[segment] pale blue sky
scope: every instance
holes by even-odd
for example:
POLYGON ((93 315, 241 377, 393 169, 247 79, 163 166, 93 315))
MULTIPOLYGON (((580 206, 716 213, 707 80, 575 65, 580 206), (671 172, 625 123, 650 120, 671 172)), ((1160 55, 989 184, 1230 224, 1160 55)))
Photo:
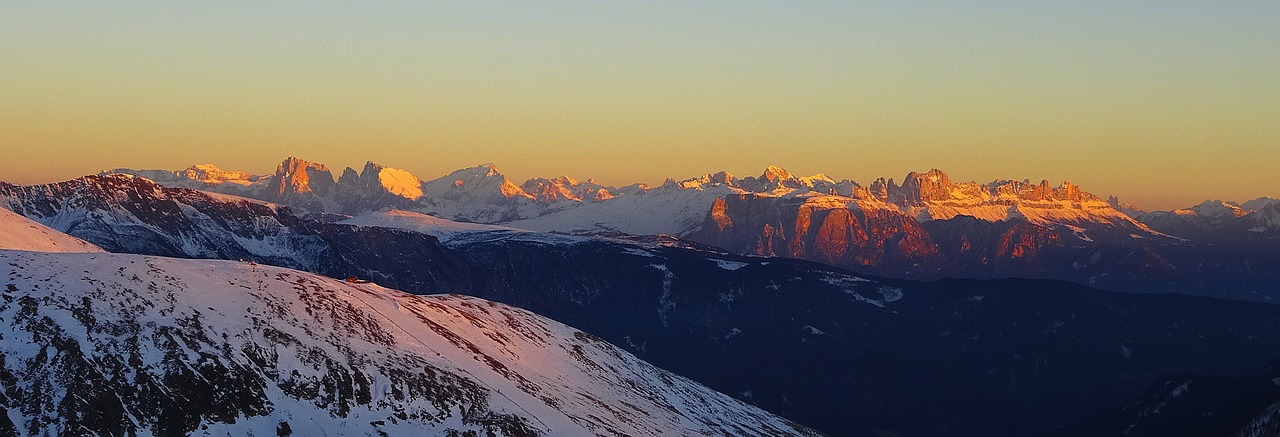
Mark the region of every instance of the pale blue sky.
POLYGON ((821 171, 860 182, 938 166, 959 179, 1069 179, 1100 195, 1116 194, 1147 207, 1187 206, 1211 196, 1237 200, 1280 193, 1274 169, 1280 150, 1280 2, 310 2, 1 2, 0 12, 0 144, 12 158, 0 162, 0 180, 33 182, 63 179, 116 166, 179 168, 198 162, 264 173, 289 154, 341 167, 375 160, 431 178, 461 167, 492 161, 515 179, 563 174, 621 184, 725 170, 748 176, 773 163, 803 174, 821 171))

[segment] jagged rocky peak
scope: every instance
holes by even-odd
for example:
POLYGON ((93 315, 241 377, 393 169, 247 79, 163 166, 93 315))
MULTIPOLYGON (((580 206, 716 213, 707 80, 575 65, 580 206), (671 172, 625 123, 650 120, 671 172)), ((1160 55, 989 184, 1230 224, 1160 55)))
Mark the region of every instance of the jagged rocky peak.
POLYGON ((1114 195, 1108 197, 1107 202, 1111 207, 1131 217, 1137 217, 1145 213, 1145 211, 1135 205, 1120 201, 1118 197, 1114 195))
POLYGON ((552 179, 540 178, 531 178, 520 186, 521 190, 534 197, 537 201, 547 204, 563 201, 579 202, 607 200, 616 196, 616 189, 599 184, 593 179, 581 182, 564 175, 552 179))
POLYGON ((540 178, 531 178, 521 185, 521 189, 534 197, 538 201, 544 203, 552 203, 563 200, 576 201, 581 201, 581 198, 573 191, 578 182, 567 176, 560 176, 552 179, 540 178))
POLYGON ((765 171, 761 175, 760 179, 772 182, 777 182, 792 179, 793 177, 790 172, 780 167, 771 165, 767 167, 765 171))
POLYGON ((708 173, 698 177, 687 179, 677 182, 669 178, 668 182, 681 189, 698 189, 710 185, 720 185, 733 187, 738 185, 735 177, 731 174, 725 171, 720 171, 713 174, 708 173))
POLYGON ((1042 180, 1038 183, 1033 183, 1029 180, 1025 179, 1021 181, 1005 180, 997 180, 984 185, 983 187, 988 194, 997 198, 1013 198, 1018 200, 1041 201, 1070 201, 1074 202, 1103 201, 1100 197, 1084 191, 1069 181, 1065 181, 1056 188, 1052 186, 1048 180, 1042 180))
POLYGON ((236 183, 247 184, 256 181, 260 177, 241 171, 234 171, 224 170, 212 164, 197 164, 189 167, 180 173, 188 179, 208 184, 228 183, 236 183))
MULTIPOLYGON (((346 167, 341 174, 337 182, 339 186, 349 186, 357 184, 359 178, 359 174, 353 167, 346 167)), ((372 162, 368 163, 372 165, 372 162)))
POLYGON ((795 177, 789 171, 777 166, 768 166, 759 177, 748 177, 743 179, 738 185, 743 189, 755 192, 771 192, 779 190, 789 189, 811 188, 795 177))
POLYGON ((896 196, 890 191, 891 200, 906 205, 921 205, 927 202, 951 199, 950 192, 952 185, 948 175, 938 169, 932 169, 924 173, 911 172, 907 174, 896 196))
POLYGON ((286 196, 292 193, 315 193, 322 196, 330 193, 336 184, 331 173, 324 164, 312 163, 290 155, 278 165, 273 179, 269 185, 269 190, 282 196, 286 196))
POLYGON ((892 179, 887 179, 883 177, 879 177, 872 182, 868 189, 870 195, 877 199, 884 200, 888 200, 889 192, 891 187, 897 189, 892 179))

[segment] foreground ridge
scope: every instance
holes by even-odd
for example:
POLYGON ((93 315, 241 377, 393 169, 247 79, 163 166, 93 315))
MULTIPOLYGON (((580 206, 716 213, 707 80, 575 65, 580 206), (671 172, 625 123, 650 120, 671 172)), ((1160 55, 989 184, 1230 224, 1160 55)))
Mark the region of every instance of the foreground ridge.
POLYGON ((365 283, 345 282, 296 271, 244 262, 189 260, 113 254, 59 254, 0 250, 0 261, 7 265, 0 315, 4 335, 0 350, 5 389, 0 420, 0 434, 298 435, 343 434, 366 435, 509 435, 744 435, 807 435, 804 428, 657 368, 593 336, 520 309, 464 296, 415 296, 365 283))

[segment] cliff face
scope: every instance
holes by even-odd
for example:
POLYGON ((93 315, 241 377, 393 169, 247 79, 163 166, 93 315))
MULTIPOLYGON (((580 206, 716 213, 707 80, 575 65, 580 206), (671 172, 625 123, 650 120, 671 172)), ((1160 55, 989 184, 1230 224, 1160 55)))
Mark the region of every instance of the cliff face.
MULTIPOLYGON (((1154 240, 1137 236, 1138 228, 1101 223, 1085 227, 1076 222, 1038 222, 1016 216, 996 221, 965 215, 922 221, 895 204, 836 196, 787 197, 747 194, 725 196, 714 201, 700 229, 686 236, 691 241, 723 248, 732 253, 804 259, 844 268, 886 276, 926 279, 949 277, 997 278, 1008 277, 1029 277, 1059 279, 1113 287, 1124 290, 1150 286, 1151 281, 1184 282, 1178 275, 1190 261, 1154 240)), ((935 202, 940 193, 955 189, 941 173, 910 176, 903 188, 887 182, 882 186, 905 205, 914 202, 935 202)), ((1018 192, 1021 199, 1062 200, 1088 197, 1067 183, 1057 188, 1011 182, 1001 188, 1018 192)))
POLYGON ((835 265, 884 266, 939 261, 937 246, 918 222, 901 212, 885 209, 861 209, 837 207, 803 198, 764 197, 745 194, 726 196, 715 200, 703 228, 688 237, 693 240, 739 253, 807 259, 835 265))

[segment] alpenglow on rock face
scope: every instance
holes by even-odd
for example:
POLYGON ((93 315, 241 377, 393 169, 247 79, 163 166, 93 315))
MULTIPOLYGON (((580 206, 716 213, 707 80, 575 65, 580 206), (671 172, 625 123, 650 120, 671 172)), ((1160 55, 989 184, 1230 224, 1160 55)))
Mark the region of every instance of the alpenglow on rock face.
POLYGON ((649 364, 593 336, 522 310, 475 298, 456 296, 415 296, 364 283, 350 283, 291 270, 231 261, 183 260, 132 255, 46 253, 0 250, 0 260, 6 267, 0 290, 0 383, 0 435, 488 435, 493 436, 634 435, 811 435, 810 431, 649 364))
POLYGON ((941 169, 909 173, 900 185, 892 179, 877 178, 867 187, 847 179, 838 181, 822 173, 811 176, 797 176, 778 166, 768 166, 760 175, 738 178, 724 171, 683 180, 670 179, 656 187, 638 184, 615 188, 588 181, 582 182, 563 176, 552 179, 535 178, 516 185, 491 164, 461 169, 432 180, 422 180, 403 170, 368 162, 361 172, 347 167, 336 181, 325 166, 289 156, 270 175, 250 176, 242 172, 227 172, 207 164, 179 171, 117 169, 106 171, 144 176, 167 186, 191 188, 228 193, 303 208, 310 211, 353 214, 389 208, 418 211, 454 220, 489 223, 506 223, 539 231, 685 235, 698 229, 702 216, 717 197, 748 194, 764 197, 833 197, 858 202, 861 209, 877 208, 900 212, 923 222, 969 215, 986 221, 1017 219, 1039 224, 1060 223, 1086 227, 1095 224, 1136 228, 1146 233, 1143 225, 1115 209, 1110 203, 1067 182, 1055 187, 1046 182, 999 180, 988 183, 954 182, 941 169))

